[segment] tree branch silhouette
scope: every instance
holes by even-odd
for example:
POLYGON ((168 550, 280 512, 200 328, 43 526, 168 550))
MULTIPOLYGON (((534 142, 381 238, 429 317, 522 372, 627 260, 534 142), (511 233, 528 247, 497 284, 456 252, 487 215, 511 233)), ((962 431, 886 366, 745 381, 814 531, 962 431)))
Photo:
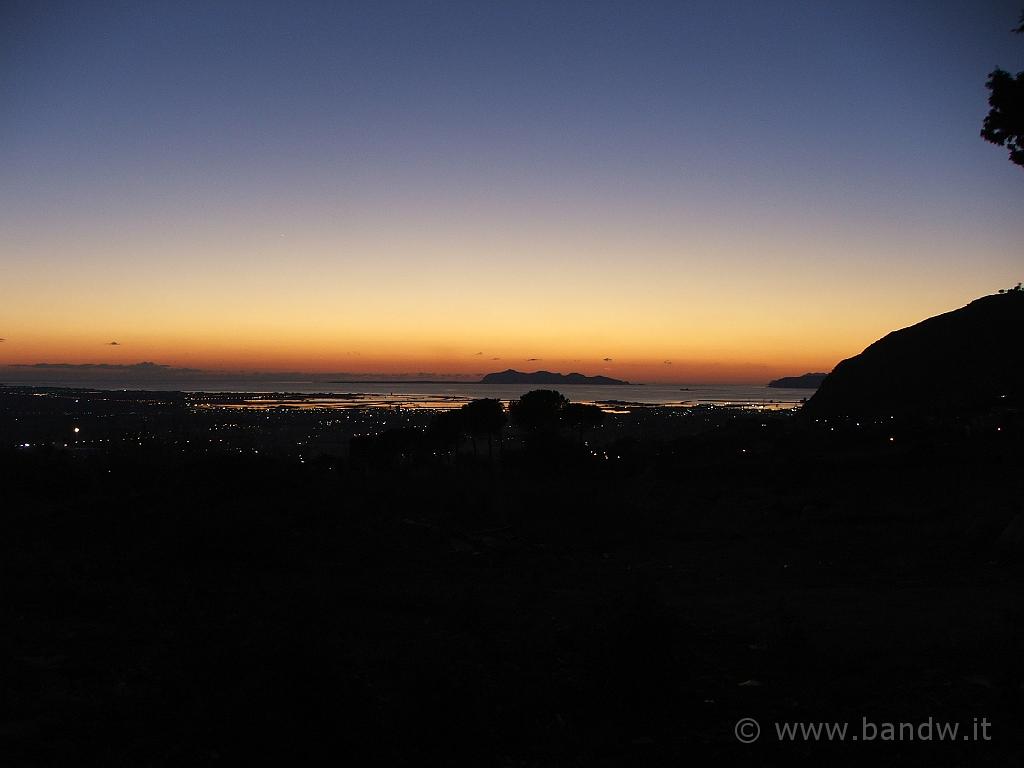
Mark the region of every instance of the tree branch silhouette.
MULTIPOLYGON (((1024 168, 1024 70, 1014 75, 998 67, 989 74, 986 86, 990 92, 988 102, 990 109, 984 120, 980 135, 988 142, 1008 148, 1010 161, 1024 168)), ((1024 34, 1024 12, 1021 13, 1020 26, 1013 30, 1016 34, 1024 34)))

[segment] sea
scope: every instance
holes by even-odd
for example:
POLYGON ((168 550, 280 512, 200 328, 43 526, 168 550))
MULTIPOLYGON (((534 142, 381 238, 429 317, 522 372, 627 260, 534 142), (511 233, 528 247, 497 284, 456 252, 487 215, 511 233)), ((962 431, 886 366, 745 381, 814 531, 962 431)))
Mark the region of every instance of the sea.
POLYGON ((268 405, 275 401, 316 403, 320 407, 394 406, 428 408, 453 407, 472 399, 493 398, 505 401, 514 400, 532 389, 555 388, 573 402, 639 406, 686 406, 713 405, 770 408, 793 408, 812 395, 814 390, 781 388, 747 384, 685 384, 571 385, 491 384, 454 382, 370 381, 335 382, 312 379, 274 379, 270 377, 241 378, 125 377, 66 378, 46 375, 26 376, 24 371, 16 379, 0 380, 0 384, 13 386, 64 387, 100 390, 142 390, 221 394, 258 395, 261 403, 268 405))

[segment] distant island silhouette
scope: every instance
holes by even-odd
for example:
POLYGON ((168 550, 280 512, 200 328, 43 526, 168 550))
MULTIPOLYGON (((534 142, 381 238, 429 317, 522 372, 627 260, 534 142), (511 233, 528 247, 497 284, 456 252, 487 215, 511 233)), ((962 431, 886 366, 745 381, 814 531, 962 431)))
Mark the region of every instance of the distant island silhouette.
POLYGON ((520 372, 510 368, 504 371, 486 374, 478 381, 462 379, 350 379, 325 381, 326 384, 389 384, 427 384, 432 385, 455 384, 549 384, 576 385, 630 385, 631 382, 603 376, 588 376, 575 372, 564 374, 548 371, 520 372))
POLYGON ((796 388, 817 389, 829 374, 822 372, 809 372, 799 376, 795 376, 783 377, 770 381, 767 386, 773 388, 796 388))
POLYGON ((588 376, 575 372, 564 374, 541 370, 534 372, 520 372, 513 369, 508 369, 502 372, 490 373, 484 376, 479 383, 484 384, 534 384, 553 385, 557 384, 568 385, 629 385, 628 381, 620 380, 604 376, 588 376))
POLYGON ((328 380, 322 383, 331 384, 375 384, 380 385, 384 384, 391 385, 398 384, 402 385, 415 384, 419 385, 426 384, 432 385, 455 384, 471 384, 476 382, 466 379, 440 379, 436 380, 430 379, 345 379, 343 380, 328 380))
POLYGON ((982 409, 995 405, 1012 407, 1024 398, 1024 363, 1018 352, 1021 331, 1024 327, 1024 290, 1013 289, 1006 292, 982 297, 959 309, 932 317, 914 325, 891 333, 867 347, 863 352, 839 363, 804 407, 804 412, 812 416, 831 415, 938 413, 982 409))

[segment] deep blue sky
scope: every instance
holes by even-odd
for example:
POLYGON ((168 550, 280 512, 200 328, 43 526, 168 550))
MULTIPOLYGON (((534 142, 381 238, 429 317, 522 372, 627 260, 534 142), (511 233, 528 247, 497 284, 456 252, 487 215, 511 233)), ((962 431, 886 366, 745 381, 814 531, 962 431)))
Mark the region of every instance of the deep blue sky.
MULTIPOLYGON (((111 283, 130 280, 136 297, 145 286, 162 298, 142 324, 167 345, 179 336, 178 297, 224 338, 255 323, 242 301, 217 304, 239 271, 272 270, 271 283, 248 278, 245 288, 264 310, 283 312, 304 296, 321 327, 333 300, 366 311, 369 299, 322 292, 294 275, 364 279, 383 262, 392 287, 375 298, 406 302, 416 289, 462 283, 461 296, 474 286, 467 270, 490 282, 514 264, 529 272, 556 263, 572 312, 623 313, 616 326, 646 338, 669 339, 735 318, 739 343, 645 345, 637 355, 768 360, 741 350, 768 343, 792 358, 803 326, 822 363, 833 350, 817 331, 852 347, 884 329, 1020 280, 1024 172, 977 136, 986 108, 985 76, 995 65, 1024 70, 1024 37, 1010 34, 1022 2, 333 2, 4 2, 0 13, 0 233, 8 314, 0 308, 0 336, 33 338, 17 359, 58 349, 62 317, 32 316, 54 300, 47 288, 79 286, 73 310, 99 318, 95 333, 115 333, 142 309, 111 283), (744 314, 755 295, 760 316, 783 315, 791 325, 760 335, 744 314), (177 269, 202 266, 210 272, 194 291, 176 279, 177 269), (571 269, 599 272, 579 295, 572 288, 571 269), (838 291, 842 312, 823 319, 823 293, 838 291), (729 296, 743 302, 728 315, 711 311, 729 296), (794 300, 808 313, 792 315, 794 300)), ((523 299, 524 280, 493 299, 507 310, 539 312, 538 329, 565 319, 547 309, 561 295, 554 289, 523 299)), ((387 343, 354 320, 321 342, 361 348, 387 343)), ((440 321, 419 341, 443 356, 463 354, 457 332, 440 321)), ((571 357, 570 338, 551 338, 526 324, 522 349, 545 345, 571 357)), ((490 337, 509 345, 514 331, 487 307, 470 301, 464 311, 488 315, 490 337)), ((263 328, 286 347, 304 333, 300 320, 263 328)))

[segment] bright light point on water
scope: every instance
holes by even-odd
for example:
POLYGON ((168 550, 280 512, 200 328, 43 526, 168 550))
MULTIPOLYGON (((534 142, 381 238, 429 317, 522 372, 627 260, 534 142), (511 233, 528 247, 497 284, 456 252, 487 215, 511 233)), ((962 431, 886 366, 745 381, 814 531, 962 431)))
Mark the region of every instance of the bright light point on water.
POLYGON ((76 426, 76 427, 73 428, 73 432, 76 433, 76 434, 80 432, 80 428, 76 426))

